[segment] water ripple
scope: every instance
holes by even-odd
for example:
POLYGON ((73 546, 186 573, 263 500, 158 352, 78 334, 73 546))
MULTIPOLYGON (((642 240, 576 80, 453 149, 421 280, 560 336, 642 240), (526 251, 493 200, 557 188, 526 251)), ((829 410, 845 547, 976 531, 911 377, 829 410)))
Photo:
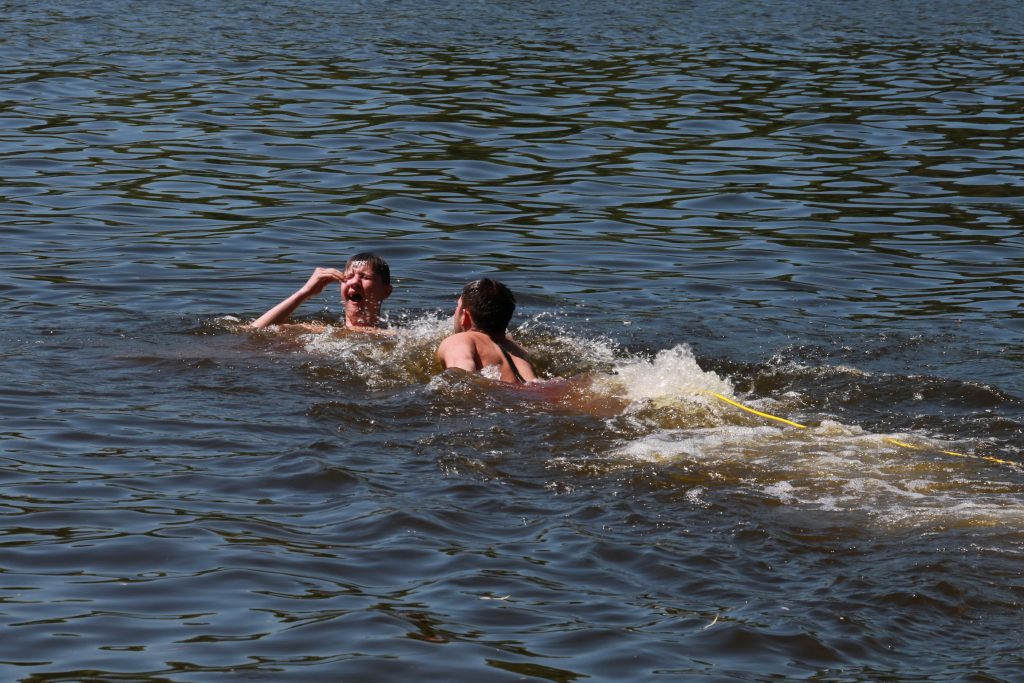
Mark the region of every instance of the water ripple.
MULTIPOLYGON (((1024 443, 1020 194, 1021 6, 1007 1, 844 3, 476 2, 226 2, 132 3, 7 3, 0 72, 7 103, 0 119, 3 346, 0 569, 0 668, 18 680, 193 680, 245 675, 287 680, 690 679, 757 681, 772 677, 912 680, 1018 676, 1024 490, 1017 463, 1024 443), (246 329, 242 323, 294 291, 315 265, 335 265, 358 248, 385 252, 397 278, 388 313, 398 337, 246 329), (437 370, 433 355, 463 282, 495 272, 517 291, 516 331, 545 377, 574 377, 519 392, 437 370), (809 426, 793 431, 707 397, 710 388, 809 426)), ((337 290, 310 301, 298 316, 337 322, 337 290)))

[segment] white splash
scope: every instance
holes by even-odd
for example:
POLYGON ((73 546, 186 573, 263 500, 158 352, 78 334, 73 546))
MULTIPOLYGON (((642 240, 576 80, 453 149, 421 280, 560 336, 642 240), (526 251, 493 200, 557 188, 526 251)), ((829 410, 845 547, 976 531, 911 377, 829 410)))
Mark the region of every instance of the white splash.
POLYGON ((631 359, 619 362, 614 369, 614 381, 623 386, 628 399, 634 402, 653 401, 684 397, 703 396, 710 392, 730 395, 733 391, 731 384, 713 372, 702 370, 698 364, 691 349, 686 345, 680 345, 659 352, 652 360, 640 359, 631 359))
POLYGON ((403 321, 402 326, 380 333, 355 332, 336 327, 329 327, 322 331, 302 334, 298 339, 306 353, 324 360, 323 364, 337 369, 352 377, 357 377, 371 387, 378 388, 425 383, 438 370, 434 361, 434 353, 437 346, 450 330, 450 320, 428 315, 419 318, 403 321))
POLYGON ((722 426, 657 431, 619 444, 607 456, 614 460, 680 465, 692 472, 706 472, 705 487, 736 486, 756 492, 783 505, 823 513, 853 513, 867 515, 877 527, 890 529, 971 526, 1001 526, 1017 529, 1024 528, 1024 483, 1016 470, 975 461, 943 457, 943 446, 918 435, 869 433, 860 428, 827 421, 816 427, 800 430, 772 426, 754 427, 722 426), (919 446, 909 450, 893 442, 913 442, 919 446))

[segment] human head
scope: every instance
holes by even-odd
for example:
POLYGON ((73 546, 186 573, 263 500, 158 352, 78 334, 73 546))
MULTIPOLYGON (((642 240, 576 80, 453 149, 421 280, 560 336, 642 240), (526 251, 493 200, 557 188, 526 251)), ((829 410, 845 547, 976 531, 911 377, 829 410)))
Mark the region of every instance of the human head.
POLYGON ((463 289, 457 309, 456 327, 460 326, 459 311, 467 312, 472 319, 472 327, 487 334, 495 335, 504 334, 515 310, 515 298, 510 289, 502 283, 490 278, 484 278, 468 283, 463 289))
POLYGON ((348 271, 354 264, 361 263, 369 264, 375 272, 379 275, 383 285, 390 286, 391 282, 390 269, 388 263, 380 256, 372 252, 361 252, 349 258, 345 265, 344 271, 348 271))
POLYGON ((347 261, 341 281, 341 292, 345 308, 346 327, 354 328, 378 327, 380 323, 380 311, 382 302, 394 291, 390 281, 390 269, 385 260, 377 255, 367 251, 353 256, 347 261))

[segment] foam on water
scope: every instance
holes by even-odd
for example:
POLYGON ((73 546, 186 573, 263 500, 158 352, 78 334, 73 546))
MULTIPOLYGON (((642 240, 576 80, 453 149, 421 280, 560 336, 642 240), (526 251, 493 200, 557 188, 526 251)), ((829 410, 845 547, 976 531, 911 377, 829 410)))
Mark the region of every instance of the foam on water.
POLYGON ((858 428, 825 421, 821 426, 805 430, 771 426, 755 427, 721 426, 708 428, 663 430, 623 442, 611 454, 612 458, 680 466, 707 473, 706 486, 729 484, 747 487, 784 505, 835 513, 867 513, 880 526, 893 528, 912 527, 998 525, 1024 530, 1024 483, 1016 469, 943 455, 943 446, 915 436, 870 434, 858 428), (912 441, 921 451, 895 445, 887 440, 912 441))
MULTIPOLYGON (((623 412, 633 418, 632 424, 648 427, 639 434, 626 434, 606 455, 613 461, 681 466, 707 475, 706 486, 739 485, 783 504, 827 512, 865 512, 883 527, 907 527, 998 525, 1024 529, 1024 486, 1017 468, 949 454, 961 448, 920 434, 871 433, 858 426, 823 418, 805 430, 752 415, 715 399, 713 393, 734 397, 731 381, 700 368, 689 347, 682 345, 661 351, 652 359, 626 358, 616 361, 613 372, 594 384, 606 391, 619 392, 630 402, 623 412)), ((785 410, 769 398, 742 398, 741 404, 786 418, 785 410)))
POLYGON ((556 313, 542 312, 529 317, 512 332, 512 336, 530 350, 532 360, 541 378, 547 379, 570 378, 581 374, 598 372, 605 373, 610 371, 621 354, 615 341, 606 337, 592 337, 581 333, 565 323, 556 313))
POLYGON ((396 387, 425 383, 436 370, 433 355, 437 345, 450 330, 450 320, 429 315, 406 322, 392 334, 376 334, 356 333, 329 326, 322 331, 302 333, 298 339, 306 353, 342 370, 347 375, 359 378, 371 388, 396 387))
MULTIPOLYGON (((300 333, 298 340, 305 352, 339 366, 344 366, 372 386, 405 382, 412 384, 427 382, 439 369, 434 360, 435 347, 452 331, 450 315, 438 312, 402 319, 393 329, 394 333, 378 335, 350 332, 341 327, 328 326, 321 331, 300 333)), ((553 379, 606 368, 615 362, 616 348, 613 342, 603 339, 590 339, 561 328, 547 314, 539 314, 528 319, 514 331, 513 336, 527 347, 542 378, 553 379)))
POLYGON ((713 393, 732 394, 733 390, 731 384, 714 373, 700 368, 692 351, 687 345, 679 345, 672 348, 661 351, 651 360, 631 358, 618 362, 614 368, 614 380, 624 388, 627 396, 634 403, 665 401, 685 397, 698 397, 713 393))
MULTIPOLYGON (((838 514, 867 514, 878 526, 887 528, 993 525, 1024 529, 1024 485, 1016 469, 943 454, 957 447, 917 434, 877 434, 824 417, 807 429, 791 427, 750 414, 715 398, 714 393, 735 397, 731 380, 701 368, 689 345, 681 344, 647 357, 623 352, 610 341, 585 337, 534 316, 516 331, 517 338, 530 348, 544 375, 565 368, 578 369, 587 381, 574 386, 586 395, 573 403, 582 413, 597 404, 614 407, 604 418, 617 443, 603 452, 608 462, 647 463, 687 468, 706 478, 693 493, 702 500, 710 489, 732 484, 787 506, 838 514), (893 440, 914 445, 909 449, 895 444, 893 440)), ((451 331, 448 316, 429 314, 403 321, 396 333, 387 335, 353 334, 334 327, 298 336, 303 351, 352 376, 359 376, 371 388, 432 385, 437 384, 436 345, 451 331)), ((742 404, 786 418, 777 401, 755 397, 736 397, 742 404)), ((459 409, 468 409, 487 394, 489 383, 446 387, 457 394, 483 392, 459 409)), ((555 402, 551 393, 538 392, 525 400, 555 402)), ((572 420, 570 412, 551 419, 572 420)))

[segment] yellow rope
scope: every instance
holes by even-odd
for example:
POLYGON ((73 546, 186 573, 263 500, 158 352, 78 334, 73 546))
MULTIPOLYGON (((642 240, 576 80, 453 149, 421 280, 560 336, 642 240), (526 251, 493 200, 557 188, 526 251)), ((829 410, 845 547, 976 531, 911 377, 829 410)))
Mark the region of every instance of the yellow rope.
POLYGON ((1005 465, 1017 468, 1021 468, 1021 464, 1015 462, 997 458, 992 456, 986 456, 965 454, 949 451, 941 451, 942 453, 953 456, 977 459, 983 460, 998 464, 1005 465))
POLYGON ((802 429, 807 429, 807 426, 776 416, 753 409, 723 395, 719 393, 709 392, 717 398, 729 404, 756 415, 802 429))
MULTIPOLYGON (((994 463, 1016 467, 1020 467, 1020 464, 1010 461, 990 456, 975 455, 943 450, 938 451, 943 454, 959 457, 983 460, 994 463)), ((918 446, 898 441, 891 438, 885 438, 884 441, 895 445, 917 450, 926 450, 918 446)))
MULTIPOLYGON (((740 409, 758 416, 792 426, 801 429, 807 429, 807 426, 764 412, 753 409, 719 393, 713 392, 707 392, 722 401, 740 409)), ((958 457, 976 459, 1017 468, 1021 467, 1020 463, 989 456, 965 454, 951 451, 938 451, 944 454, 958 457)), ((918 446, 891 438, 886 436, 882 441, 898 446, 914 450, 925 450, 918 446)))

